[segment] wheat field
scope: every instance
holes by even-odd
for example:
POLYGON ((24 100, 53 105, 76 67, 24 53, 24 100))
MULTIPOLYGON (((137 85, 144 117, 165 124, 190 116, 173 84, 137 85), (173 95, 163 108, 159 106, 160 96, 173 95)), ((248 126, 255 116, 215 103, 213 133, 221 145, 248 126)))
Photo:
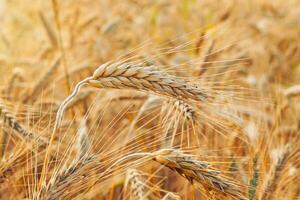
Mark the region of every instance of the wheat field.
POLYGON ((31 199, 36 200, 119 200, 293 200, 300 199, 300 4, 299 0, 98 0, 0 0, 0 199, 7 200, 31 199))

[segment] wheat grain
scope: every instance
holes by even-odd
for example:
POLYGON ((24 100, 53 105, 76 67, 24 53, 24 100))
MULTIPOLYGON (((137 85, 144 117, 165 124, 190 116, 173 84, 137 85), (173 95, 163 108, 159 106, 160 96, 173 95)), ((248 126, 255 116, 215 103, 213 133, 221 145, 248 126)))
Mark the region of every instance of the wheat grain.
POLYGON ((48 199, 56 199, 61 196, 57 194, 63 195, 61 193, 66 189, 68 185, 71 185, 72 181, 74 181, 72 178, 78 173, 79 173, 81 169, 91 163, 96 162, 96 156, 92 153, 91 152, 90 142, 88 136, 88 129, 86 123, 86 119, 83 119, 80 124, 79 129, 77 133, 77 152, 78 156, 77 157, 69 166, 62 168, 62 170, 57 174, 53 177, 52 177, 47 186, 42 189, 40 196, 41 196, 48 199))

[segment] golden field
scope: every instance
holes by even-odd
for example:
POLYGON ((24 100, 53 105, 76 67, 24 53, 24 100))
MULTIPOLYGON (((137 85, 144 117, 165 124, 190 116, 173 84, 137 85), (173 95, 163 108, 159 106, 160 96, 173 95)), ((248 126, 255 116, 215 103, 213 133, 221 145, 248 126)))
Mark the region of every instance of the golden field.
POLYGON ((0 0, 0 199, 15 199, 54 200, 58 199, 109 200, 125 199, 140 200, 200 200, 204 199, 281 200, 300 199, 300 2, 296 0, 152 0, 0 0))

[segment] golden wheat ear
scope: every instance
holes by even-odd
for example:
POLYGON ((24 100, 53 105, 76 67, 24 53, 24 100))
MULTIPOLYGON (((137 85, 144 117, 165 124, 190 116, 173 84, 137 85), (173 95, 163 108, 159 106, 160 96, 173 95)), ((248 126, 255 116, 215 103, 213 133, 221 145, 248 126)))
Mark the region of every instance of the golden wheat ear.
POLYGON ((171 149, 163 149, 156 152, 153 160, 163 165, 176 172, 188 180, 192 184, 197 183, 201 185, 205 190, 210 191, 212 190, 221 194, 225 196, 229 196, 235 199, 246 200, 246 198, 243 194, 243 192, 240 184, 222 175, 222 171, 211 168, 209 164, 205 162, 196 160, 192 156, 183 153, 179 150, 171 149))
POLYGON ((186 146, 189 147, 195 145, 199 145, 199 138, 195 131, 198 127, 195 126, 198 125, 198 112, 197 108, 193 102, 186 101, 178 99, 167 99, 164 103, 161 109, 161 122, 164 133, 166 140, 164 145, 173 147, 180 144, 180 147, 186 146), (194 134, 190 134, 192 131, 194 134))
POLYGON ((154 66, 147 66, 143 63, 121 63, 117 62, 112 64, 110 63, 106 63, 100 66, 93 74, 92 79, 88 80, 89 84, 95 87, 102 88, 116 88, 120 89, 125 88, 130 88, 143 91, 156 93, 157 94, 171 97, 176 98, 191 99, 197 101, 204 101, 207 97, 204 90, 198 86, 184 79, 179 78, 168 74, 164 72, 156 70, 154 66))
POLYGON ((62 103, 58 110, 56 118, 56 122, 54 127, 54 131, 60 126, 62 119, 64 111, 70 103, 78 93, 80 89, 83 85, 87 84, 94 87, 101 88, 107 88, 124 89, 129 88, 142 91, 153 93, 160 95, 171 97, 177 99, 182 99, 198 101, 205 101, 208 96, 207 95, 204 89, 201 88, 197 85, 192 83, 187 80, 183 79, 173 76, 161 71, 156 70, 156 68, 152 66, 145 66, 144 63, 122 63, 118 62, 114 63, 109 62, 102 65, 96 69, 92 76, 85 79, 79 82, 75 87, 71 95, 66 98, 62 103))
MULTIPOLYGON (((53 176, 50 180, 42 189, 39 194, 39 197, 43 198, 48 199, 54 200, 62 196, 66 192, 67 192, 69 186, 74 184, 78 181, 80 181, 79 178, 82 173, 83 173, 82 169, 87 166, 90 165, 97 166, 101 164, 97 163, 96 158, 94 155, 89 155, 91 156, 86 156, 82 158, 74 160, 71 164, 62 168, 58 173, 53 176)), ((83 178, 85 178, 84 176, 88 176, 89 172, 85 172, 83 176, 83 178)), ((73 195, 75 194, 71 193, 69 193, 73 195)))

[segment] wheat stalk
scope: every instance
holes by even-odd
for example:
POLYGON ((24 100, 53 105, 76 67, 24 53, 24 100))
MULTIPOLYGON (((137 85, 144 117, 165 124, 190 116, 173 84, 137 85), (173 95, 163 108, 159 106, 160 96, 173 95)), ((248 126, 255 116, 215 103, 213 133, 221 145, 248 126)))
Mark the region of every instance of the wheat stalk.
POLYGON ((75 106, 81 102, 84 102, 82 101, 87 100, 88 97, 92 94, 93 90, 82 90, 84 91, 80 91, 76 97, 72 100, 66 109, 68 109, 74 106, 75 106))
POLYGON ((7 86, 7 88, 3 91, 4 95, 4 97, 8 100, 13 100, 11 99, 15 96, 16 84, 18 80, 22 80, 23 82, 24 78, 23 75, 24 71, 20 68, 15 68, 12 75, 9 79, 7 86))
POLYGON ((47 35, 53 47, 57 47, 58 45, 58 40, 56 36, 55 32, 51 26, 49 22, 43 13, 44 12, 39 12, 39 16, 44 27, 47 35))
POLYGON ((35 102, 36 100, 36 99, 40 93, 49 83, 53 77, 56 71, 60 65, 61 59, 61 57, 60 57, 55 60, 55 61, 50 67, 49 69, 41 78, 35 85, 31 92, 24 98, 23 103, 35 102))

